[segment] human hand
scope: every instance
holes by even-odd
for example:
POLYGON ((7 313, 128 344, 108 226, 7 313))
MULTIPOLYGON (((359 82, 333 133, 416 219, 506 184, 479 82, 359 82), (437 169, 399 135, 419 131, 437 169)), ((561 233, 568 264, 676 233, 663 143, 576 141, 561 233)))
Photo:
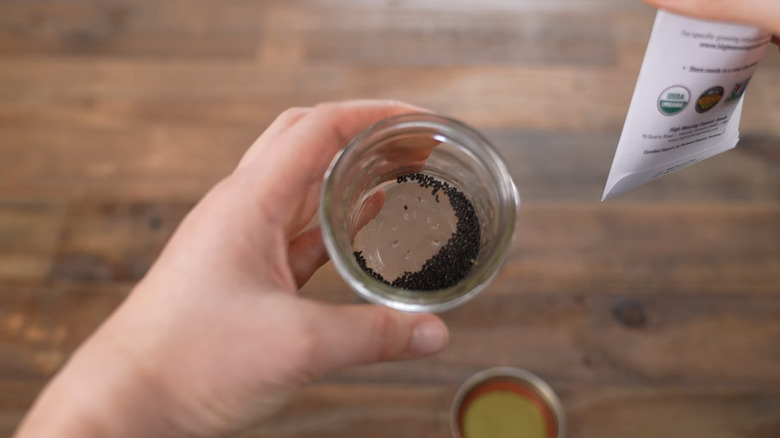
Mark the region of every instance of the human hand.
POLYGON ((400 103, 360 101, 289 110, 282 114, 247 151, 234 173, 215 186, 184 220, 155 264, 122 305, 78 351, 44 391, 19 430, 16 437, 66 437, 175 436, 212 437, 230 435, 272 415, 299 386, 329 372, 349 366, 387 360, 415 358, 441 351, 448 341, 447 327, 434 315, 407 314, 369 305, 331 306, 296 296, 296 292, 327 259, 319 228, 299 234, 316 212, 323 174, 336 152, 361 130, 386 117, 420 110, 400 103))
POLYGON ((647 3, 655 7, 679 14, 705 19, 720 21, 740 22, 757 26, 770 31, 776 36, 774 42, 779 43, 778 36, 780 36, 780 0, 744 0, 740 1, 726 0, 643 0, 647 3))

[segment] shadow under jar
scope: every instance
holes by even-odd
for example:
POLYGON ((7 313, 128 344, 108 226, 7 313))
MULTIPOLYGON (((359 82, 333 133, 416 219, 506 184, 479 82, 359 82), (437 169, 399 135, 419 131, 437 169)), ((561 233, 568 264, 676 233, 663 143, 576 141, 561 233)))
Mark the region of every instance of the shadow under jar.
POLYGON ((506 165, 490 143, 471 127, 452 119, 432 114, 408 114, 387 119, 370 127, 357 136, 334 159, 326 173, 321 195, 319 217, 326 249, 338 272, 354 290, 370 302, 409 312, 440 312, 464 303, 484 289, 495 276, 504 261, 514 234, 519 197, 506 165))

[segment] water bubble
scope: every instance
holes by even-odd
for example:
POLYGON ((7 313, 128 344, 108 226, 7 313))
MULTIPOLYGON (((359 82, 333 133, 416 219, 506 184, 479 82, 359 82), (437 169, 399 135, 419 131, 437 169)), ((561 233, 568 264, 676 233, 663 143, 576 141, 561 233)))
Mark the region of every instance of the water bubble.
POLYGON ((416 219, 418 217, 418 213, 417 211, 413 211, 412 213, 412 217, 416 219))
POLYGON ((440 224, 437 222, 432 224, 431 223, 430 228, 433 230, 435 230, 439 228, 440 224))
POLYGON ((403 218, 408 221, 410 218, 409 212, 405 211, 403 213, 403 218))
POLYGON ((440 240, 436 239, 433 239, 431 242, 432 247, 437 248, 441 245, 441 244, 440 240))
POLYGON ((409 260, 411 257, 411 250, 408 250, 405 252, 404 259, 409 260))
POLYGON ((397 248, 399 245, 399 241, 397 240, 395 240, 391 242, 391 247, 393 248, 397 248))
POLYGON ((391 230, 395 232, 396 231, 398 231, 398 226, 395 226, 395 225, 391 227, 391 230))

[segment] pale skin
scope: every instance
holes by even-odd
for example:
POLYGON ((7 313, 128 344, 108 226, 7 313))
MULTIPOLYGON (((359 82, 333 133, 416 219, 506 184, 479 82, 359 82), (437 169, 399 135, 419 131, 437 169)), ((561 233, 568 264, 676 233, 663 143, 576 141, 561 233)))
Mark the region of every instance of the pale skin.
POLYGON ((775 36, 775 43, 779 43, 780 29, 780 1, 774 0, 644 0, 649 5, 676 13, 710 20, 736 22, 753 25, 772 32, 775 36))
MULTIPOLYGON (((297 291, 327 259, 318 229, 300 233, 315 213, 323 174, 334 154, 361 130, 384 118, 421 110, 399 102, 359 101, 292 109, 282 114, 252 145, 234 171, 211 190, 182 223, 150 271, 106 322, 80 347, 42 393, 16 433, 16 438, 125 437, 218 437, 232 435, 272 416, 300 386, 337 369, 380 361, 418 358, 441 351, 448 342, 448 329, 436 315, 406 314, 375 306, 331 306, 297 296, 297 291)), ((780 0, 644 0, 651 5, 689 16, 754 24, 780 35, 780 0)))
POLYGON ((282 114, 248 150, 234 172, 214 187, 186 217, 150 271, 115 313, 84 343, 43 392, 19 430, 16 437, 214 437, 231 435, 271 416, 289 399, 295 389, 329 372, 350 366, 388 360, 410 359, 440 352, 448 342, 448 330, 438 317, 426 314, 406 314, 371 305, 330 306, 297 296, 298 289, 327 259, 319 228, 299 235, 316 211, 323 174, 335 153, 360 131, 385 117, 421 110, 398 102, 360 101, 291 109, 282 114))

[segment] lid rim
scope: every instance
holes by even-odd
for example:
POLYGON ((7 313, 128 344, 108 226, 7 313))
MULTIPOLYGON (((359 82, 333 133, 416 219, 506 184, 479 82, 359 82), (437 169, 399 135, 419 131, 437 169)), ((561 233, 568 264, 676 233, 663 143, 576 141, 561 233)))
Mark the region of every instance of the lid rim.
POLYGON ((509 378, 524 384, 539 395, 540 399, 547 404, 555 419, 557 428, 556 438, 564 438, 566 434, 566 420, 563 406, 558 397, 550 386, 538 376, 526 370, 512 367, 494 367, 481 371, 467 379, 460 387, 454 398, 450 411, 450 432, 452 438, 464 438, 459 427, 458 414, 462 404, 468 394, 480 385, 495 378, 509 378))

